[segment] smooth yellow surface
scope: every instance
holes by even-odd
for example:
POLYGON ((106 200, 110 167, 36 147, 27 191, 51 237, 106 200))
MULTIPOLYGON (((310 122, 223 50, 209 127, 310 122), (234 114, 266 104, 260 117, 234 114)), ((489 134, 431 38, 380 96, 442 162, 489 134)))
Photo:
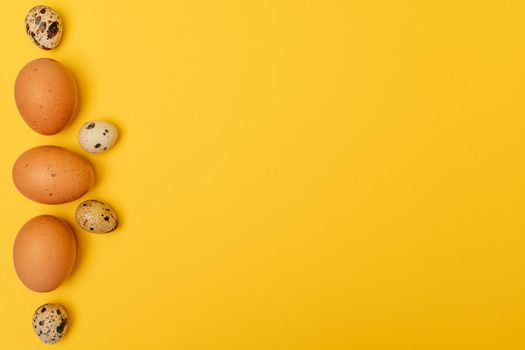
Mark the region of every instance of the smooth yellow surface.
POLYGON ((46 302, 61 302, 71 314, 71 329, 55 349, 307 350, 525 349, 525 304, 525 158, 525 2, 516 1, 367 1, 49 1, 65 18, 65 34, 60 48, 47 53, 33 46, 22 28, 26 10, 38 3, 23 0, 2 3, 0 86, 1 145, 0 150, 0 276, 1 286, 0 349, 47 349, 31 331, 32 310, 46 302), (80 253, 78 265, 70 279, 56 291, 41 295, 27 290, 15 276, 11 254, 13 239, 24 222, 39 213, 55 214, 72 222, 77 202, 59 206, 41 206, 22 197, 12 184, 10 170, 16 157, 29 147, 44 144, 65 145, 78 152, 76 130, 90 118, 115 121, 123 134, 117 146, 106 154, 87 156, 97 169, 97 184, 87 197, 106 200, 120 213, 122 228, 110 235, 91 235, 76 228, 80 253), (14 105, 13 84, 21 66, 37 57, 53 57, 68 66, 78 78, 82 100, 79 115, 67 130, 52 138, 38 135, 25 126, 14 105))

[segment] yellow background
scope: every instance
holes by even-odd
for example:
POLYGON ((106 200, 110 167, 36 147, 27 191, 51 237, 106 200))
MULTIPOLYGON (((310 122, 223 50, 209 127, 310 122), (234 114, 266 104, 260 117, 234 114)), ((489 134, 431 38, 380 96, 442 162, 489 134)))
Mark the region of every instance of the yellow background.
POLYGON ((25 35, 23 21, 27 10, 38 3, 23 0, 2 3, 0 90, 1 139, 0 144, 0 276, 1 286, 0 349, 47 349, 31 331, 33 309, 46 302, 61 302, 72 316, 69 332, 55 349, 226 349, 329 349, 384 350, 447 349, 525 349, 524 133, 525 129, 525 4, 521 1, 418 1, 239 1, 49 1, 65 18, 65 34, 60 48, 47 53, 35 47, 25 35), (112 204, 121 216, 122 228, 109 235, 92 235, 77 229, 80 261, 71 278, 56 291, 41 295, 27 290, 15 275, 11 254, 13 239, 24 222, 37 214, 50 213, 72 221, 77 202, 50 207, 30 202, 16 191, 9 172, 18 154, 39 144, 65 145, 80 153, 75 131, 90 118, 115 121, 123 134, 117 146, 105 155, 86 155, 96 167, 97 184, 85 198, 98 198, 112 204), (81 91, 81 107, 75 122, 58 136, 37 135, 24 124, 14 105, 13 84, 20 67, 38 57, 54 57, 75 72, 81 91))

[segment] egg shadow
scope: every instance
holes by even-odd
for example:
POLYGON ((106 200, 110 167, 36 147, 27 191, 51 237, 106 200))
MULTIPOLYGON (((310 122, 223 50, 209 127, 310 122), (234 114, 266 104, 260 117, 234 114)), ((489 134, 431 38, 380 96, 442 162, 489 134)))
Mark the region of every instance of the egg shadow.
POLYGON ((81 230, 72 224, 67 218, 61 217, 62 220, 67 223, 67 224, 71 229, 75 236, 76 246, 76 253, 75 262, 71 272, 65 283, 69 283, 70 280, 74 280, 76 275, 78 271, 82 266, 82 261, 85 257, 89 249, 88 244, 89 246, 88 240, 89 241, 81 231, 81 230))
POLYGON ((85 103, 85 96, 86 94, 79 80, 79 77, 77 72, 72 72, 73 79, 75 80, 75 83, 77 87, 78 99, 76 108, 74 116, 71 119, 66 127, 66 128, 70 127, 76 123, 85 103))
POLYGON ((67 339, 71 331, 71 324, 75 323, 76 308, 74 307, 74 303, 68 303, 67 305, 63 305, 63 303, 57 303, 63 306, 66 311, 67 315, 67 330, 64 335, 62 339, 67 339))
POLYGON ((89 102, 92 96, 88 91, 92 91, 92 82, 89 78, 89 74, 85 74, 84 72, 89 72, 89 64, 76 57, 70 57, 60 61, 72 75, 77 86, 78 96, 78 101, 76 110, 74 116, 66 127, 67 128, 74 126, 73 130, 78 130, 80 121, 79 118, 83 113, 84 107, 90 104, 89 102))

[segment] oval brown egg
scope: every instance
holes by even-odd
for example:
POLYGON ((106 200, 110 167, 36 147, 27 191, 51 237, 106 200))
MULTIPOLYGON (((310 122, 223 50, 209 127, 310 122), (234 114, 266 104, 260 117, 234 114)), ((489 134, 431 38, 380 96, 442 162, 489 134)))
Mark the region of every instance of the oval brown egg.
POLYGON ((25 122, 35 131, 41 134, 48 135, 52 135, 57 133, 64 129, 70 122, 75 115, 78 103, 78 92, 77 85, 73 76, 65 67, 58 62, 54 60, 46 58, 41 58, 32 61, 22 68, 16 79, 15 86, 15 100, 19 111, 25 122))
POLYGON ((16 272, 20 279, 27 288, 37 292, 47 292, 55 289, 65 281, 72 271, 76 257, 76 241, 74 233, 70 226, 59 218, 49 215, 42 215, 29 220, 20 230, 15 240, 13 251, 13 260, 16 272))
POLYGON ((17 188, 23 195, 32 200, 40 203, 49 204, 61 204, 75 200, 87 193, 94 183, 94 173, 91 164, 84 158, 64 148, 56 146, 38 146, 23 153, 16 161, 13 167, 12 174, 13 180, 17 188))

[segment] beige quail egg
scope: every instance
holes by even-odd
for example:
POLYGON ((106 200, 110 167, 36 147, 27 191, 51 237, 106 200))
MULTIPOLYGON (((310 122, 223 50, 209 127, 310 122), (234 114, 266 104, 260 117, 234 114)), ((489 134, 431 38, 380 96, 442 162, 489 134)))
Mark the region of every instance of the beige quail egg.
POLYGON ((81 203, 80 203, 76 210, 76 221, 83 230, 93 233, 108 233, 115 230, 118 226, 118 220, 116 212, 108 205, 98 200, 87 200, 81 203))
POLYGON ((61 17, 56 11, 49 7, 45 6, 36 6, 31 9, 26 16, 25 21, 25 27, 27 34, 34 43, 40 48, 47 50, 56 48, 59 44, 61 39, 63 26, 61 17))
POLYGON ((59 341, 65 333, 68 327, 68 317, 64 308, 58 304, 46 304, 39 307, 35 312, 32 321, 33 330, 40 339, 43 342, 47 344, 53 344, 59 341))
POLYGON ((118 128, 113 124, 106 121, 89 121, 81 127, 78 133, 78 141, 81 147, 86 151, 92 153, 99 153, 107 151, 110 148, 117 142, 118 136, 118 128))

